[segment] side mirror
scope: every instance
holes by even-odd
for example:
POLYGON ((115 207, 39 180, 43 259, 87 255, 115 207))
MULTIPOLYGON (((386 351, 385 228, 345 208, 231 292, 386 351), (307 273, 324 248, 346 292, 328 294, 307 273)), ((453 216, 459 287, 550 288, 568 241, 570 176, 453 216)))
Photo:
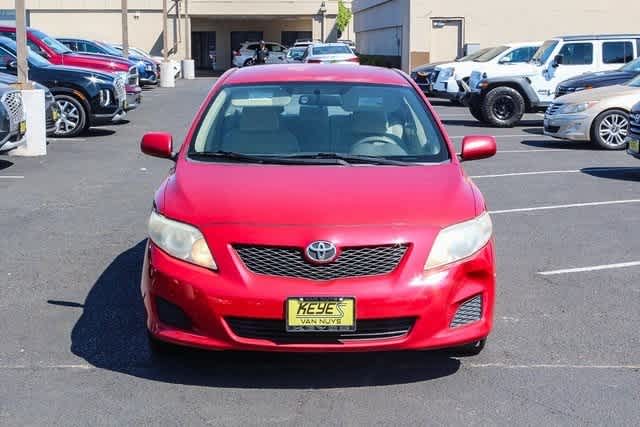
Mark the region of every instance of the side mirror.
POLYGON ((495 137, 491 136, 477 135, 473 135, 464 137, 462 143, 462 151, 460 157, 462 161, 476 160, 491 157, 496 154, 497 148, 495 137))
POLYGON ((10 71, 17 71, 18 66, 17 65, 17 61, 15 60, 8 60, 6 64, 6 69, 10 71))
POLYGON ((173 143, 171 134, 163 132, 149 132, 143 136, 140 144, 142 152, 148 155, 161 158, 174 159, 174 154, 172 148, 173 143))
POLYGON ((556 67, 563 64, 564 62, 564 56, 562 55, 556 55, 554 58, 552 66, 556 67))

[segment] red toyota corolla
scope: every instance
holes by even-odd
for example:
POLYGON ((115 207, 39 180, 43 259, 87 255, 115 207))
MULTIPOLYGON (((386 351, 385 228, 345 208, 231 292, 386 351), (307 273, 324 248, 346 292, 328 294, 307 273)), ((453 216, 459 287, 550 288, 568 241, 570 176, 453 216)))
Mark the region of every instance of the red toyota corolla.
POLYGON ((358 351, 454 348, 469 355, 479 353, 492 327, 495 275, 492 224, 480 191, 464 173, 460 161, 489 157, 497 151, 493 137, 475 136, 464 138, 460 158, 423 93, 405 74, 390 69, 336 65, 271 65, 230 70, 217 81, 204 102, 178 152, 173 152, 171 135, 151 132, 142 138, 142 152, 175 160, 175 167, 156 193, 148 227, 149 235, 141 282, 151 346, 155 350, 165 349, 168 343, 218 350, 315 351, 358 351))

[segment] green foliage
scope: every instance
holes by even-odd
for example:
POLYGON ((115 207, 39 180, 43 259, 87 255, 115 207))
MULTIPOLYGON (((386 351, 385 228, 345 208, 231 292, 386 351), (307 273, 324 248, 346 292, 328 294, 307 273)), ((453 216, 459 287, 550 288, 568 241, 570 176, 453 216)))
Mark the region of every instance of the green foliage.
POLYGON ((338 5, 338 12, 336 20, 336 27, 338 31, 343 32, 346 28, 351 20, 352 14, 351 10, 344 5, 342 0, 339 0, 338 5))

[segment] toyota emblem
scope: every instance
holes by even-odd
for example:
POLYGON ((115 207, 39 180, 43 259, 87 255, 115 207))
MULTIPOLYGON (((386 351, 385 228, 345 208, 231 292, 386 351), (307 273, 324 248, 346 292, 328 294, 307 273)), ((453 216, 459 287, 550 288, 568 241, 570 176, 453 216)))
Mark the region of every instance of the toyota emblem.
POLYGON ((332 243, 327 241, 315 241, 308 245, 305 251, 306 257, 311 261, 315 263, 323 264, 332 262, 337 256, 337 250, 336 246, 332 243))

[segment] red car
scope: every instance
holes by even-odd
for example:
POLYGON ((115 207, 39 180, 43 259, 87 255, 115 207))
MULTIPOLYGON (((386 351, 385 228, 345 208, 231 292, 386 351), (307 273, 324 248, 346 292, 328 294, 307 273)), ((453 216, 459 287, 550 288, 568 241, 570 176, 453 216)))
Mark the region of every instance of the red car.
POLYGON ((465 173, 459 162, 492 156, 497 149, 494 137, 474 136, 464 138, 460 158, 426 97, 408 76, 396 70, 365 66, 300 64, 260 66, 230 70, 216 82, 196 116, 182 146, 174 153, 169 133, 147 133, 140 142, 143 153, 175 160, 175 166, 155 195, 141 283, 151 347, 158 351, 174 344, 218 350, 315 351, 360 351, 453 348, 468 354, 478 354, 491 330, 494 302, 495 264, 491 222, 481 193, 465 173))
MULTIPOLYGON (((71 50, 54 38, 36 29, 27 28, 27 43, 30 49, 47 59, 51 64, 72 66, 119 74, 125 80, 127 96, 127 101, 124 107, 127 111, 137 107, 141 100, 141 89, 139 85, 138 72, 135 64, 122 57, 89 55, 76 53, 71 50)), ((0 26, 0 35, 16 40, 16 27, 0 26)))

